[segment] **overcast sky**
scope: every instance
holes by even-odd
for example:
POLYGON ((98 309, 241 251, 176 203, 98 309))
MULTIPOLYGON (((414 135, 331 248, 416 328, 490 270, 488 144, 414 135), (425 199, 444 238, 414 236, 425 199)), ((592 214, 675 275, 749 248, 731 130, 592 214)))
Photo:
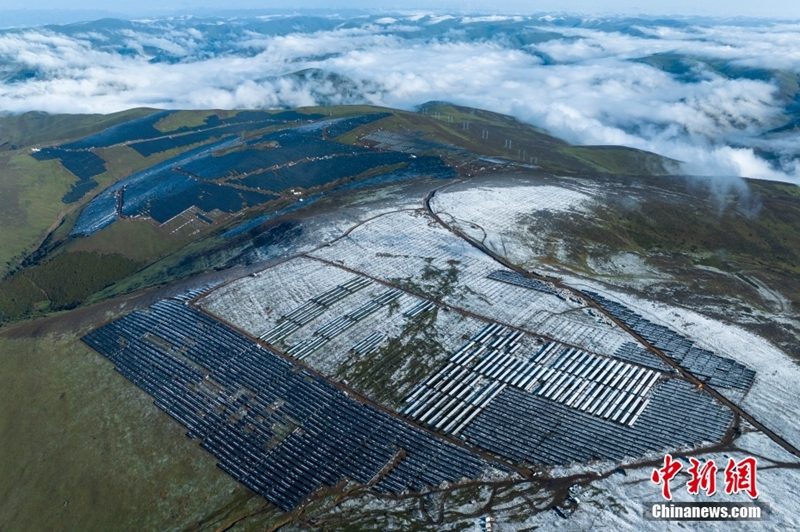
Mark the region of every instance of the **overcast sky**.
POLYGON ((399 10, 422 9, 437 11, 480 12, 510 12, 527 13, 551 11, 587 13, 673 15, 696 15, 722 17, 742 16, 755 17, 800 18, 800 3, 796 0, 770 0, 759 2, 748 0, 606 0, 600 2, 591 0, 506 0, 501 2, 482 0, 390 0, 379 2, 365 3, 346 0, 140 0, 134 2, 110 2, 102 0, 1 0, 0 13, 15 10, 29 10, 28 15, 46 22, 54 16, 53 10, 63 11, 76 10, 94 11, 89 16, 99 15, 148 16, 221 10, 244 9, 268 10, 273 9, 342 9, 399 10))

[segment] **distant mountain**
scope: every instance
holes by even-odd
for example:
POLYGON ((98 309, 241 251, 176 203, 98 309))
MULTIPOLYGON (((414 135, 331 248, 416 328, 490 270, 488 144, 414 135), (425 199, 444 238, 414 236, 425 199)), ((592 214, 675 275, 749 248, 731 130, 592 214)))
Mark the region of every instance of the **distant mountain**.
POLYGON ((796 26, 766 20, 647 17, 586 17, 551 14, 524 16, 491 15, 377 14, 344 12, 318 13, 245 12, 141 19, 103 18, 35 28, 13 28, 0 31, 0 110, 15 112, 42 110, 58 113, 112 112, 140 106, 167 109, 272 108, 368 104, 410 110, 426 101, 442 100, 510 115, 574 143, 588 145, 614 144, 654 152, 686 163, 686 172, 708 175, 736 175, 797 182, 800 108, 800 66, 784 44, 797 38, 796 26))

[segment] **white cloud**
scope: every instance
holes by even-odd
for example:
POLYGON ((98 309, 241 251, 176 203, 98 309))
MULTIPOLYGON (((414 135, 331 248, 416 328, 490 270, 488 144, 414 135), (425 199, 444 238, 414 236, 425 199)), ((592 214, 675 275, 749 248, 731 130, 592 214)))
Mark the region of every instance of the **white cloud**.
POLYGON ((109 112, 137 106, 172 108, 242 108, 366 102, 408 109, 429 100, 445 100, 505 113, 544 128, 572 142, 587 144, 620 144, 646 149, 684 161, 689 172, 718 175, 739 175, 798 182, 797 142, 763 137, 763 133, 782 124, 784 111, 776 83, 769 79, 731 78, 715 69, 721 65, 800 72, 800 25, 788 25, 661 27, 640 25, 626 32, 546 25, 545 19, 516 20, 508 17, 467 18, 412 16, 401 19, 365 19, 337 29, 307 33, 296 31, 276 36, 240 29, 235 21, 219 24, 215 30, 191 20, 152 21, 116 31, 98 29, 75 36, 52 29, 0 32, 0 75, 7 73, 8 81, 0 83, 0 109, 18 112, 35 109, 57 112, 109 112), (465 31, 483 27, 504 23, 518 33, 533 28, 561 33, 565 37, 527 46, 510 45, 511 39, 495 39, 488 33, 467 40, 465 31), (694 65, 689 81, 634 60, 649 55, 669 53, 695 57, 717 66, 694 65), (305 78, 286 75, 312 67, 349 80, 344 88, 330 77, 305 78), (772 165, 759 157, 756 148, 774 150, 779 155, 772 165), (156 50, 170 60, 155 60, 146 50, 156 50), (437 28, 443 23, 460 24, 458 31, 437 28), (13 77, 15 69, 33 74, 13 77))

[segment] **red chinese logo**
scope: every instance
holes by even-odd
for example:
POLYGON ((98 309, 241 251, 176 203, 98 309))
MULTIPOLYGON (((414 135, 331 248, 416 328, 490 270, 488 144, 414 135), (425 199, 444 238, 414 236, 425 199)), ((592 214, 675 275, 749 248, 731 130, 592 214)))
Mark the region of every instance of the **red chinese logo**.
POLYGON ((755 458, 751 457, 747 457, 737 463, 733 458, 729 458, 727 466, 725 470, 725 494, 735 494, 744 491, 753 499, 757 498, 758 494, 756 482, 757 463, 755 458))
MULTIPOLYGON (((746 457, 738 462, 730 457, 724 472, 725 478, 725 493, 730 495, 745 492, 755 500, 758 496, 756 473, 757 473, 757 460, 752 457, 746 457)), ((716 494, 716 477, 718 469, 714 461, 710 459, 701 464, 700 460, 692 457, 688 459, 691 465, 687 470, 690 478, 687 482, 687 490, 689 494, 698 495, 702 489, 708 497, 716 494)), ((667 500, 672 500, 672 496, 669 482, 682 470, 682 464, 674 460, 668 453, 664 458, 664 467, 652 470, 651 479, 653 483, 662 485, 662 495, 667 500)))
POLYGON ((669 481, 681 470, 682 465, 672 459, 671 455, 667 454, 664 459, 664 465, 662 468, 653 470, 651 475, 651 479, 655 484, 663 483, 662 488, 662 494, 665 499, 672 500, 672 496, 670 490, 669 481))
POLYGON ((716 479, 717 467, 713 460, 708 460, 700 468, 700 461, 695 458, 690 457, 691 467, 687 470, 691 477, 687 484, 687 489, 690 494, 698 494, 700 489, 704 490, 708 496, 712 496, 716 491, 716 479))

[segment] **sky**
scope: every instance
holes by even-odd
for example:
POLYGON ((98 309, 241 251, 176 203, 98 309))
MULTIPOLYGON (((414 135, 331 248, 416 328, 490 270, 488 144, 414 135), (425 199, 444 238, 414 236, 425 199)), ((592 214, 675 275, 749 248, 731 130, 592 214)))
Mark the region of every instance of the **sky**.
POLYGON ((764 2, 755 2, 748 0, 629 0, 605 0, 601 2, 593 0, 506 0, 502 2, 481 0, 386 0, 368 3, 349 0, 190 0, 138 0, 134 2, 113 3, 103 0, 3 0, 0 6, 0 14, 6 12, 9 17, 29 17, 31 25, 37 20, 48 22, 55 17, 84 19, 106 15, 123 17, 158 16, 170 16, 176 13, 208 13, 233 10, 316 9, 390 11, 423 9, 438 12, 482 12, 527 14, 542 12, 557 12, 634 15, 638 14, 728 17, 744 16, 800 19, 800 3, 795 0, 771 0, 764 2))
POLYGON ((671 19, 655 20, 583 17, 433 14, 425 12, 348 17, 334 16, 317 17, 153 18, 131 22, 118 21, 0 31, 0 112, 105 113, 137 107, 173 109, 266 108, 365 103, 410 110, 430 100, 442 100, 511 115, 579 145, 623 145, 655 152, 682 162, 686 174, 754 177, 800 183, 800 22, 716 19, 671 19))

